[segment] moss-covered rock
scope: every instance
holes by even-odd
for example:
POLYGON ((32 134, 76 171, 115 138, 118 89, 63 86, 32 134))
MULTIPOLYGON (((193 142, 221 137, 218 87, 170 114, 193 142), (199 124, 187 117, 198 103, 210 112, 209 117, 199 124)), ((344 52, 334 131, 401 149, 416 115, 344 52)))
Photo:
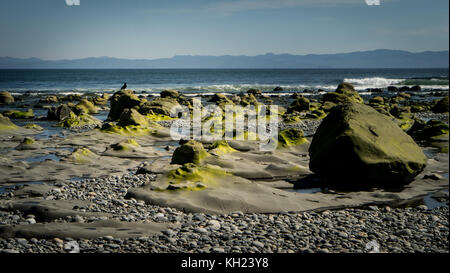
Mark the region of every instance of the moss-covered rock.
POLYGON ((307 119, 321 119, 325 117, 326 115, 327 114, 323 111, 319 109, 315 110, 314 110, 306 114, 305 117, 307 119))
POLYGON ((0 105, 6 104, 5 105, 14 103, 14 98, 10 93, 6 91, 2 91, 1 93, 0 91, 0 105))
POLYGON ((76 149, 68 158, 68 160, 78 164, 83 164, 90 163, 95 161, 97 157, 94 153, 87 148, 78 148, 80 149, 76 149))
POLYGON ((16 130, 20 128, 21 127, 16 126, 13 122, 11 122, 9 118, 4 116, 1 113, 0 115, 0 132, 4 131, 6 132, 10 130, 16 130))
POLYGON ((86 99, 82 99, 74 108, 73 110, 76 114, 80 115, 81 114, 96 114, 99 112, 99 108, 97 107, 91 102, 86 99))
POLYGON ((207 157, 209 155, 204 148, 202 144, 193 140, 189 140, 189 141, 185 143, 179 147, 175 150, 172 157, 171 164, 178 164, 182 165, 188 163, 192 163, 197 164, 201 163, 203 159, 207 157))
POLYGON ((110 145, 110 147, 116 151, 126 151, 131 150, 135 148, 140 147, 139 143, 135 140, 130 138, 125 141, 110 145))
POLYGON ((369 104, 384 104, 385 102, 384 103, 384 98, 380 96, 374 96, 376 97, 372 97, 369 101, 369 104))
POLYGON ((120 117, 120 121, 116 124, 123 127, 130 125, 136 125, 144 127, 148 127, 149 125, 149 119, 142 115, 137 111, 134 109, 124 109, 120 117))
POLYGON ((432 111, 435 113, 448 113, 449 111, 449 96, 447 96, 443 98, 439 100, 438 100, 432 108, 432 111))
POLYGON ((32 123, 29 123, 25 125, 24 128, 29 129, 41 131, 45 130, 44 129, 44 128, 36 124, 32 123))
POLYGON ((51 95, 39 100, 40 103, 57 103, 59 100, 57 96, 51 95))
POLYGON ((9 110, 3 112, 3 115, 10 118, 19 119, 32 119, 35 117, 32 109, 28 109, 27 111, 9 110))
POLYGON ((179 97, 180 95, 178 91, 170 89, 166 89, 168 90, 164 90, 160 93, 160 97, 163 98, 175 98, 175 99, 179 97))
POLYGON ((121 114, 124 109, 129 109, 137 107, 141 104, 141 100, 136 96, 132 90, 121 90, 115 93, 114 93, 110 100, 111 106, 111 108, 108 117, 109 120, 114 121, 119 119, 121 114))
POLYGON ((360 188, 375 187, 395 187, 410 183, 425 167, 427 159, 419 146, 388 117, 379 113, 371 107, 357 103, 348 103, 334 108, 331 112, 322 122, 313 138, 309 151, 310 155, 310 169, 317 174, 325 178, 328 184, 335 187, 356 187, 360 188))
POLYGON ((234 149, 228 144, 229 143, 225 140, 218 140, 220 141, 216 141, 213 143, 208 147, 209 153, 213 153, 214 154, 219 155, 236 152, 238 151, 234 149))
POLYGON ((322 99, 322 102, 331 102, 336 104, 352 102, 361 103, 363 103, 363 100, 358 93, 350 83, 344 83, 346 82, 339 84, 335 92, 329 92, 323 95, 321 99, 322 99))
POLYGON ((180 105, 178 101, 174 98, 166 97, 164 98, 157 98, 151 101, 148 101, 140 105, 139 112, 144 115, 151 114, 158 114, 167 116, 171 116, 172 112, 174 108, 179 106, 180 105))
POLYGON ((68 118, 63 119, 63 120, 58 123, 58 126, 66 128, 70 128, 88 126, 92 125, 95 126, 99 126, 101 125, 101 121, 87 114, 76 115, 75 113, 71 112, 68 118))
POLYGON ((419 140, 437 140, 444 139, 448 142, 449 127, 447 124, 441 121, 432 119, 425 123, 425 122, 419 119, 416 119, 414 124, 408 132, 414 139, 419 140))
POLYGON ((92 103, 95 105, 107 105, 108 100, 110 99, 110 95, 106 93, 104 93, 100 96, 94 96, 92 99, 92 103))
POLYGON ((298 96, 294 102, 288 107, 287 112, 287 113, 298 112, 310 111, 310 101, 306 98, 303 96, 298 96))
POLYGON ((278 146, 281 147, 288 147, 295 146, 307 143, 308 142, 304 135, 304 133, 301 129, 295 128, 289 128, 291 129, 286 129, 279 132, 278 139, 278 146))
POLYGON ((241 99, 240 104, 245 107, 245 106, 252 105, 256 106, 260 104, 259 103, 255 96, 252 94, 248 94, 241 97, 241 99))

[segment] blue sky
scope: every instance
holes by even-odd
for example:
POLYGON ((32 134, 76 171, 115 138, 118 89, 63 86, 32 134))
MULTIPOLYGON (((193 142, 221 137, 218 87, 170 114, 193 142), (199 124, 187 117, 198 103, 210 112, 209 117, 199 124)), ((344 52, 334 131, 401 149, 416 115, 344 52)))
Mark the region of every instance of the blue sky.
POLYGON ((80 6, 67 6, 65 0, 1 0, 0 5, 0 56, 18 57, 22 58, 35 57, 46 59, 68 59, 105 56, 124 58, 159 58, 177 55, 255 55, 269 53, 314 54, 347 52, 385 48, 406 50, 415 52, 430 50, 449 50, 449 0, 381 0, 381 6, 368 6, 364 0, 174 0, 167 1, 139 0, 80 0, 80 6))

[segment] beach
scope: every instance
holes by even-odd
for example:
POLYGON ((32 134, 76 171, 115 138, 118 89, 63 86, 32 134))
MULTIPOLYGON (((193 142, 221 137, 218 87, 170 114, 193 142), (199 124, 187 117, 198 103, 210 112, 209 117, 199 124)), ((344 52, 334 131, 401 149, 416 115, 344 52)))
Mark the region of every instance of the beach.
MULTIPOLYGON (((27 71, 2 71, 12 81, 0 83, 0 114, 0 251, 7 253, 75 252, 90 253, 106 252, 283 253, 380 253, 448 252, 448 69, 411 70, 373 70, 301 71, 277 71, 272 79, 267 79, 268 71, 127 71, 138 83, 128 82, 128 89, 119 90, 121 83, 104 76, 86 81, 48 80, 52 72, 62 76, 69 71, 34 71, 40 80, 33 81, 27 71), (225 105, 262 107, 276 105, 278 110, 267 115, 278 119, 275 150, 260 151, 261 138, 250 139, 251 133, 244 131, 245 139, 211 140, 172 139, 170 128, 174 124, 189 127, 193 121, 170 115, 170 106, 185 107, 192 115, 196 108, 193 99, 198 99, 203 109, 210 105, 223 110, 225 105), (350 146, 328 139, 331 134, 343 134, 353 141, 350 146), (354 153, 362 158, 361 163, 348 154, 354 153), (353 130, 339 131, 341 124, 353 130), (154 76, 149 84, 148 75, 154 76), (204 82, 208 77, 216 80, 204 82)), ((222 115, 218 118, 201 116, 201 124, 228 119, 222 115)), ((83 79, 90 71, 71 71, 83 79)), ((249 115, 237 112, 245 120, 249 115)), ((121 71, 108 71, 117 76, 121 71)), ((96 71, 97 76, 108 72, 96 71)))

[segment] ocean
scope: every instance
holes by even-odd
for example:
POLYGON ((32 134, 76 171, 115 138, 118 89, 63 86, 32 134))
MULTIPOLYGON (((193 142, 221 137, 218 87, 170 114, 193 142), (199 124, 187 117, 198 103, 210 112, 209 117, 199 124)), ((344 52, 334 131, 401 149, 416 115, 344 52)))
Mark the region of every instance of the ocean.
POLYGON ((449 69, 91 69, 1 69, 0 74, 0 91, 8 91, 17 95, 25 92, 34 93, 92 93, 115 92, 127 81, 128 88, 140 93, 158 93, 165 89, 174 89, 187 94, 210 93, 220 92, 225 93, 237 93, 244 92, 251 88, 260 89, 264 92, 272 92, 275 87, 280 86, 287 92, 299 92, 322 89, 326 91, 334 90, 338 84, 344 81, 352 83, 358 91, 363 91, 369 88, 385 88, 390 85, 397 86, 410 86, 419 85, 426 90, 438 89, 449 90, 449 69))

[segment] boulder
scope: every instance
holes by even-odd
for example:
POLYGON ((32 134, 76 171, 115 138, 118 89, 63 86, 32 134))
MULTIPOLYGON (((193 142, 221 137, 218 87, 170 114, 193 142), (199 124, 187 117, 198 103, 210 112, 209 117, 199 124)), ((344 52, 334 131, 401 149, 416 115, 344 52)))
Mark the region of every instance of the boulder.
POLYGON ((12 122, 11 122, 9 118, 4 116, 1 113, 0 116, 0 131, 16 130, 16 129, 20 128, 17 126, 12 122))
POLYGON ((276 92, 284 91, 284 89, 282 87, 278 86, 274 88, 273 91, 276 92))
POLYGON ((39 100, 40 103, 57 103, 58 101, 58 97, 53 95, 52 96, 48 96, 45 98, 39 100))
POLYGON ((197 164, 201 163, 202 160, 209 155, 204 148, 202 144, 193 140, 190 140, 183 144, 175 150, 172 157, 171 164, 178 164, 182 165, 188 163, 192 163, 197 164))
POLYGON ((14 103, 14 98, 10 93, 6 91, 2 91, 1 93, 0 91, 0 105, 5 104, 10 104, 14 103))
POLYGON ((350 83, 345 83, 345 82, 340 84, 337 88, 335 92, 329 92, 323 95, 322 97, 322 101, 325 102, 327 101, 332 102, 337 104, 342 103, 352 102, 363 103, 363 100, 358 93, 350 83))
POLYGON ((262 95, 262 91, 259 89, 249 89, 247 92, 247 94, 251 95, 258 96, 262 95))
POLYGON ((388 86, 387 89, 387 91, 392 92, 398 92, 398 88, 394 86, 388 86))
POLYGON ((448 113, 449 111, 449 96, 447 96, 437 101, 435 105, 432 107, 432 111, 435 113, 448 113))
POLYGON ((371 104, 384 104, 384 100, 383 97, 377 96, 373 97, 369 100, 370 105, 371 104))
POLYGON ((111 98, 111 108, 108 117, 109 120, 117 120, 120 118, 121 114, 124 109, 130 109, 139 106, 141 102, 139 98, 136 96, 132 90, 121 90, 115 93, 114 93, 112 97, 111 98))
POLYGON ((70 117, 71 109, 67 104, 63 104, 57 107, 52 107, 48 109, 47 118, 49 120, 54 120, 61 121, 65 119, 70 117))
POLYGON ((421 91, 422 90, 420 86, 416 85, 417 86, 412 86, 410 89, 410 91, 421 91))
POLYGON ((160 93, 160 97, 163 98, 167 98, 165 97, 172 98, 178 98, 180 95, 178 91, 169 89, 168 90, 164 90, 160 93))
POLYGON ((288 107, 287 112, 288 113, 296 112, 300 112, 309 111, 310 109, 310 101, 306 98, 303 96, 298 96, 295 101, 288 107))
POLYGON ((99 111, 98 107, 97 107, 91 102, 86 99, 82 99, 74 108, 74 112, 79 115, 82 114, 97 114, 99 111))
POLYGON ((388 117, 379 113, 372 107, 357 103, 348 103, 333 108, 331 112, 322 122, 313 138, 309 151, 310 157, 310 170, 324 178, 328 185, 339 188, 354 187, 359 188, 382 187, 395 187, 409 184, 425 167, 427 159, 422 150, 409 135, 404 132, 388 117))
POLYGON ((167 116, 171 116, 172 110, 176 107, 180 105, 177 100, 173 98, 166 97, 164 98, 157 98, 151 101, 149 101, 145 102, 140 105, 139 112, 144 115, 151 114, 159 114, 167 116))
POLYGON ((447 124, 441 121, 432 119, 425 123, 425 122, 419 119, 416 119, 412 127, 408 132, 414 139, 419 140, 437 140, 442 139, 448 142, 449 127, 447 124))
POLYGON ((143 127, 147 127, 149 123, 148 119, 144 116, 134 109, 125 109, 122 113, 120 117, 120 121, 116 124, 123 127, 131 125, 138 125, 143 127))
POLYGON ((301 129, 295 128, 290 128, 281 131, 278 136, 278 143, 279 147, 287 147, 300 145, 308 142, 304 135, 304 133, 301 129))

